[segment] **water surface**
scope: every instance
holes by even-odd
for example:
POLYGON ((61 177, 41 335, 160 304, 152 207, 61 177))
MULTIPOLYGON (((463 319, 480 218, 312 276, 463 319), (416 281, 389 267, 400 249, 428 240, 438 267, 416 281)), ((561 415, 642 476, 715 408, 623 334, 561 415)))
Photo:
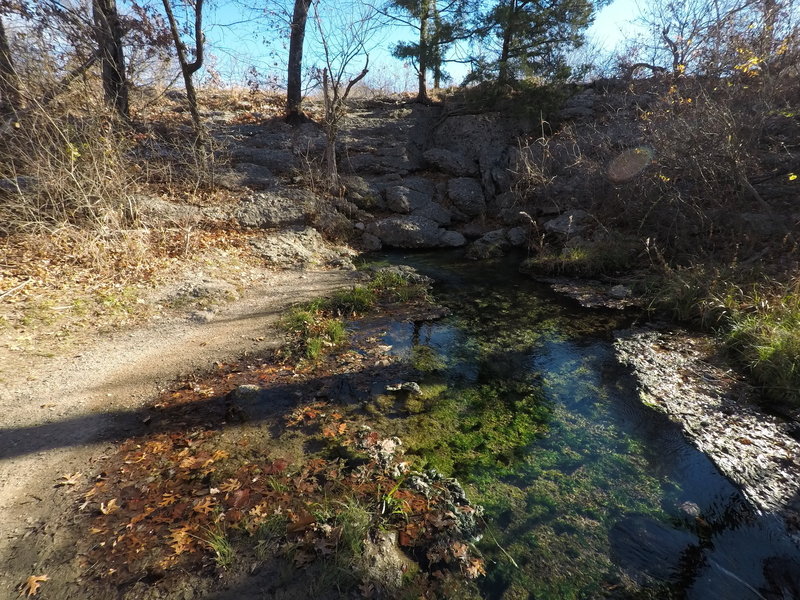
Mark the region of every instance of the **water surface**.
POLYGON ((483 598, 654 598, 721 599, 800 598, 800 551, 776 517, 757 514, 708 458, 686 442, 678 426, 640 402, 632 374, 615 360, 611 332, 631 325, 632 316, 613 311, 584 309, 518 274, 514 257, 479 263, 464 260, 458 252, 387 255, 388 261, 409 264, 437 280, 434 290, 437 300, 452 309, 452 316, 434 322, 393 324, 384 336, 395 352, 431 369, 422 379, 424 399, 411 401, 393 423, 418 461, 462 480, 475 500, 486 507, 489 530, 478 545, 488 560, 488 575, 480 583, 483 598))

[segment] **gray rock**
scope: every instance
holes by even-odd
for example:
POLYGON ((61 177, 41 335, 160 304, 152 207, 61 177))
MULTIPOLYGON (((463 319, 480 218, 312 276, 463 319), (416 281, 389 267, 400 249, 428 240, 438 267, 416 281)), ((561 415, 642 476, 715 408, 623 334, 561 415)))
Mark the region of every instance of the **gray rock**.
POLYGON ((436 183, 428 178, 416 176, 412 176, 410 177, 406 177, 402 179, 402 184, 406 187, 421 193, 431 198, 435 197, 437 193, 436 187, 436 183))
POLYGON ((279 231, 250 241, 250 243, 256 253, 268 263, 285 268, 305 268, 310 266, 347 264, 348 254, 344 249, 328 245, 318 231, 310 227, 279 231))
POLYGON ((529 230, 525 227, 520 226, 509 229, 506 233, 506 236, 510 244, 515 247, 523 246, 527 244, 529 236, 529 230))
POLYGON ((446 149, 438 148, 433 148, 423 153, 423 159, 431 166, 450 175, 461 177, 477 176, 479 173, 478 166, 474 160, 446 149))
POLYGON ((404 186, 392 186, 385 189, 386 207, 395 212, 403 214, 407 214, 416 209, 418 209, 432 201, 432 197, 423 193, 404 186))
POLYGON ((447 232, 434 221, 425 217, 415 215, 401 216, 397 215, 376 221, 367 225, 367 232, 375 236, 388 246, 403 248, 430 248, 434 247, 463 245, 463 237, 458 234, 454 237, 451 232, 447 232))
POLYGON ((586 230, 593 220, 588 213, 580 209, 576 209, 561 215, 544 223, 544 228, 546 232, 570 237, 581 233, 586 230))
POLYGON ((407 392, 413 395, 422 395, 422 391, 418 383, 414 382, 404 382, 397 384, 391 384, 386 386, 386 392, 407 392))
POLYGON ((466 254, 467 258, 474 260, 478 260, 501 256, 508 250, 510 243, 504 229, 492 231, 487 233, 471 245, 466 254))
POLYGON ((612 287, 609 292, 609 295, 617 299, 621 299, 628 298, 632 293, 631 289, 625 286, 620 284, 612 287))
POLYGON ((134 198, 137 217, 146 225, 154 222, 167 223, 180 227, 195 224, 201 221, 203 216, 200 208, 184 204, 177 204, 158 197, 140 194, 134 198))
POLYGON ((466 238, 460 233, 455 231, 447 230, 441 235, 440 240, 440 245, 444 247, 460 247, 466 245, 466 238))
POLYGON ((349 175, 341 178, 341 183, 345 187, 347 198, 361 209, 366 210, 377 208, 381 208, 383 204, 378 188, 374 185, 363 178, 356 175, 349 175))
POLYGON ((595 94, 594 90, 589 88, 573 96, 567 100, 564 107, 559 113, 559 117, 563 119, 571 119, 590 118, 594 116, 595 94))
POLYGON ((377 237, 369 233, 364 232, 361 237, 361 246, 366 252, 377 251, 382 248, 382 244, 381 240, 377 237))
POLYGON ((305 224, 314 212, 315 196, 308 191, 295 189, 282 189, 280 193, 268 192, 257 193, 243 199, 236 211, 236 218, 242 226, 258 228, 275 228, 305 224))
POLYGON ((227 189, 234 189, 237 187, 249 187, 253 189, 263 190, 275 185, 276 179, 270 169, 264 166, 244 162, 236 165, 233 170, 222 174, 217 177, 217 182, 223 187, 227 189))
POLYGON ((472 217, 482 214, 486 209, 486 204, 482 188, 480 183, 477 179, 471 178, 455 178, 448 181, 447 190, 448 196, 452 203, 461 211, 465 214, 472 217))
POLYGON ((403 595, 406 571, 413 573, 419 571, 419 566, 402 551, 397 542, 397 531, 378 531, 374 540, 370 537, 363 541, 363 549, 356 563, 356 569, 360 574, 363 580, 373 585, 379 593, 379 597, 399 597, 403 595))
POLYGON ((16 177, 0 179, 0 191, 11 193, 26 193, 36 188, 38 181, 36 177, 23 176, 21 175, 16 177))
POLYGON ((429 202, 426 204, 413 210, 412 214, 428 218, 436 222, 440 225, 449 225, 451 222, 453 217, 453 213, 437 202, 429 202))
POLYGON ((231 154, 231 159, 236 163, 248 163, 264 167, 277 174, 287 174, 296 170, 298 165, 296 164, 294 156, 290 150, 286 150, 271 148, 259 148, 239 145, 235 147, 231 154))

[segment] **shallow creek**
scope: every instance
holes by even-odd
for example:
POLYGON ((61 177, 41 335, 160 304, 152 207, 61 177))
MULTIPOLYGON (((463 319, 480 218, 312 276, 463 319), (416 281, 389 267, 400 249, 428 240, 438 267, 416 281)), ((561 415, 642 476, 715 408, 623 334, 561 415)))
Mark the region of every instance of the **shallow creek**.
POLYGON ((464 260, 458 252, 385 255, 387 262, 408 264, 436 280, 434 294, 453 314, 433 322, 390 324, 383 339, 395 353, 411 359, 425 374, 420 381, 424 395, 408 397, 402 411, 379 411, 387 417, 382 425, 403 438, 408 453, 427 466, 463 481, 472 499, 486 508, 487 530, 478 545, 487 559, 487 576, 481 579, 481 594, 488 598, 658 598, 721 599, 800 598, 800 551, 776 516, 757 514, 707 457, 686 442, 678 426, 640 402, 632 374, 615 361, 611 332, 630 326, 632 317, 616 311, 582 308, 518 274, 514 258, 478 263, 464 260))

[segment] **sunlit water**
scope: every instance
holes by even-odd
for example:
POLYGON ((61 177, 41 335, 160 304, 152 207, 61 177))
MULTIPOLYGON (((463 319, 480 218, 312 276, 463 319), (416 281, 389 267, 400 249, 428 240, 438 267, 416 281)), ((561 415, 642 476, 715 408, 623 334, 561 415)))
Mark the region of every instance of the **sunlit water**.
POLYGON ((447 366, 422 378, 428 404, 404 421, 403 430, 412 454, 465 482, 471 495, 486 507, 489 529, 479 545, 490 567, 480 589, 486 598, 660 598, 719 599, 800 598, 800 552, 777 517, 757 514, 711 462, 684 440, 679 427, 639 401, 633 376, 615 360, 611 332, 629 326, 631 317, 613 311, 583 309, 516 273, 514 259, 477 263, 463 260, 457 252, 390 255, 388 261, 409 264, 436 279, 435 298, 452 309, 453 315, 435 322, 393 324, 384 337, 395 353, 410 357, 412 345, 431 347, 447 366), (416 441, 411 431, 422 431, 416 441))

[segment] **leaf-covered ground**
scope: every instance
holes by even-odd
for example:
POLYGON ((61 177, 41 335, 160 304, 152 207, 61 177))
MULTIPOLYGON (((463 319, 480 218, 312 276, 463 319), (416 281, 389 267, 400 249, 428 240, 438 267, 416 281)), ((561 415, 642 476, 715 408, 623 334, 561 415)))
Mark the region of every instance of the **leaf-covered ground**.
MULTIPOLYGON (((311 568, 319 597, 355 594, 366 598, 388 593, 435 597, 460 588, 467 597, 476 593, 468 583, 484 574, 485 566, 468 537, 480 526, 480 510, 467 502, 456 483, 417 474, 402 453, 402 442, 369 428, 363 405, 370 397, 403 397, 403 393, 386 393, 386 385, 404 381, 414 373, 378 343, 382 320, 436 315, 425 298, 405 303, 382 302, 382 316, 347 321, 354 331, 347 342, 332 346, 314 360, 285 351, 261 360, 218 365, 215 373, 189 380, 158 397, 143 422, 150 433, 124 441, 105 462, 88 488, 71 485, 86 533, 80 549, 85 583, 100 590, 134 593, 144 581, 164 590, 162 597, 173 597, 175 588, 213 588, 217 579, 233 581, 243 573, 274 572, 295 573, 295 579, 311 568), (400 548, 413 560, 395 561, 398 572, 390 576, 365 560, 380 532, 394 532, 400 548)), ((272 578, 272 593, 290 593, 292 577, 272 578)), ((317 310, 316 320, 331 319, 330 310, 317 310)), ((286 348, 298 348, 297 339, 286 348)))

